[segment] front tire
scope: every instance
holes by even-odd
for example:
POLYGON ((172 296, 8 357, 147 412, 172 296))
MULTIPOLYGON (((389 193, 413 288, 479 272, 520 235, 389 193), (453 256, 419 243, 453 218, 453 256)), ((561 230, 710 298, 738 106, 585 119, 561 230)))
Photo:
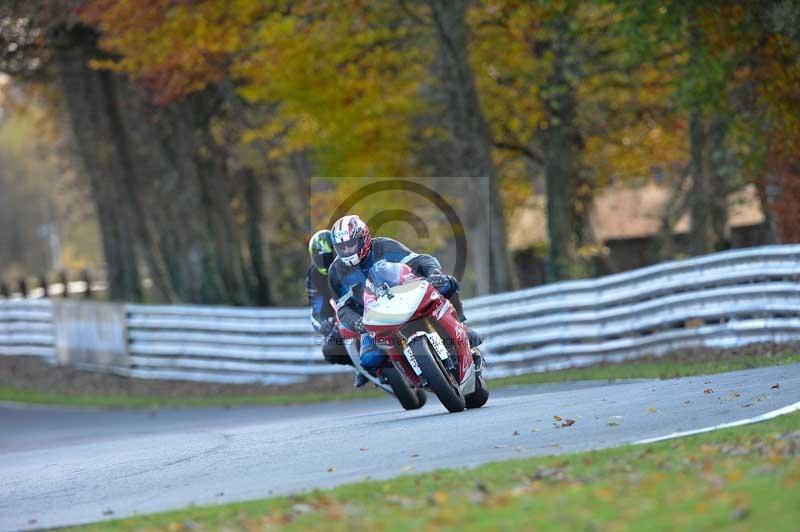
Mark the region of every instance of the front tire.
POLYGON ((412 389, 403 375, 394 367, 387 367, 382 369, 382 374, 388 382, 398 400, 405 410, 415 410, 421 408, 425 403, 426 398, 423 390, 418 390, 412 389), (422 396, 417 392, 422 392, 422 396))
POLYGON ((453 382, 452 376, 443 366, 439 358, 433 355, 427 340, 423 338, 417 338, 409 345, 422 372, 423 377, 427 380, 428 384, 448 411, 454 413, 463 411, 466 407, 466 402, 458 387, 458 384, 453 382))
POLYGON ((473 409, 482 407, 488 400, 489 396, 489 391, 482 373, 476 376, 476 386, 474 392, 466 396, 466 409, 473 409))

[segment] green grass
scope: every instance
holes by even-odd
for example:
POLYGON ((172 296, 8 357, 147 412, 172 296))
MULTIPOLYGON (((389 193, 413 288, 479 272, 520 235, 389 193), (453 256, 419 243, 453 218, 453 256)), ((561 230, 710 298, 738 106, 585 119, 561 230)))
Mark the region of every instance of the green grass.
MULTIPOLYGON (((263 395, 218 395, 207 397, 187 397, 183 398, 151 396, 117 395, 81 395, 58 393, 32 389, 23 389, 0 385, 0 401, 10 401, 33 404, 105 408, 144 408, 233 406, 252 405, 277 405, 300 404, 375 398, 384 394, 376 389, 344 391, 327 393, 315 392, 305 392, 281 394, 267 393, 263 395)), ((758 367, 800 362, 800 354, 780 354, 772 355, 744 356, 692 362, 666 359, 571 369, 492 380, 489 385, 494 389, 512 385, 537 384, 583 380, 613 380, 643 378, 661 379, 723 372, 758 367)))
POLYGON ((695 361, 669 359, 641 361, 562 370, 553 372, 522 375, 491 381, 494 386, 503 386, 523 384, 536 384, 582 380, 614 380, 647 378, 652 379, 665 379, 726 372, 760 367, 780 365, 800 362, 800 354, 790 353, 779 353, 768 355, 751 355, 695 361))
POLYGON ((800 413, 791 414, 767 422, 644 446, 630 446, 594 452, 491 463, 472 470, 444 470, 385 481, 369 481, 306 494, 218 506, 209 506, 101 523, 74 530, 341 530, 496 529, 577 530, 797 530, 800 523, 800 413))
POLYGON ((231 407, 249 405, 271 405, 275 406, 361 399, 381 397, 384 393, 377 390, 365 390, 323 393, 319 392, 307 393, 252 395, 221 395, 205 397, 166 397, 123 395, 85 395, 54 393, 39 390, 21 389, 0 385, 0 401, 9 401, 22 403, 43 405, 102 408, 123 408, 142 409, 165 408, 214 407, 231 407))

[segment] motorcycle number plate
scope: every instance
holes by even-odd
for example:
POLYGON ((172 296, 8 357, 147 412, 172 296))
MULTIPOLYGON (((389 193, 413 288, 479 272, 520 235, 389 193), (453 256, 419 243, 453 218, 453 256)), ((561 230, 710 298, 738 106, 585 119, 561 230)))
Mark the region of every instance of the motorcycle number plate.
POLYGON ((449 358, 449 354, 441 339, 438 334, 428 334, 428 337, 435 350, 437 354, 441 360, 446 360, 449 358))
POLYGON ((419 376, 423 373, 410 347, 404 347, 404 353, 408 361, 416 375, 419 376))

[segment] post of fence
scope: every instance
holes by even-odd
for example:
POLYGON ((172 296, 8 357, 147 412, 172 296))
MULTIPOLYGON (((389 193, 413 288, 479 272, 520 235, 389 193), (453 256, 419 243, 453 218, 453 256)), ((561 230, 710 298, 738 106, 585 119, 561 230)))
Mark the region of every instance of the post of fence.
POLYGON ((10 299, 11 297, 11 291, 8 284, 6 282, 2 282, 1 284, 0 282, 0 296, 1 296, 6 299, 10 299))
POLYGON ((26 279, 24 277, 20 277, 18 283, 19 291, 23 299, 28 297, 28 287, 26 279))
POLYGON ((69 298, 69 281, 68 276, 66 270, 61 270, 59 273, 59 278, 60 282, 63 286, 63 290, 62 295, 63 298, 69 298))
POLYGON ((44 298, 49 298, 50 294, 49 293, 49 287, 48 280, 46 275, 41 275, 38 279, 39 284, 41 289, 42 289, 44 298))
POLYGON ((84 268, 82 271, 81 276, 82 281, 86 284, 86 290, 84 296, 87 299, 92 299, 93 296, 92 291, 91 277, 90 272, 88 268, 84 268))

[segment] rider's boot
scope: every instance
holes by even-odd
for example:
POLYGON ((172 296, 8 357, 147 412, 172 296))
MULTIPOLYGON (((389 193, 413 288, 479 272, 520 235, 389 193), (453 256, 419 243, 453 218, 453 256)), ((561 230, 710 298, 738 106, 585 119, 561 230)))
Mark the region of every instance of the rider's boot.
POLYGON ((369 382, 369 379, 361 373, 357 371, 356 376, 354 382, 354 386, 355 388, 359 388, 363 386, 369 382))
POLYGON ((482 344, 484 340, 482 335, 470 327, 468 325, 464 324, 471 348, 473 349, 477 348, 482 344))
POLYGON ((483 342, 483 338, 481 334, 474 330, 466 324, 466 317, 463 310, 463 305, 460 299, 460 296, 457 292, 448 299, 454 307, 460 321, 464 324, 468 337, 471 349, 478 348, 483 342))
MULTIPOLYGON (((359 352, 362 366, 364 370, 374 376, 377 368, 382 366, 386 356, 380 349, 375 346, 374 338, 367 334, 362 334, 360 341, 360 347, 359 352)), ((358 388, 369 382, 369 379, 358 371, 353 385, 358 388)))

